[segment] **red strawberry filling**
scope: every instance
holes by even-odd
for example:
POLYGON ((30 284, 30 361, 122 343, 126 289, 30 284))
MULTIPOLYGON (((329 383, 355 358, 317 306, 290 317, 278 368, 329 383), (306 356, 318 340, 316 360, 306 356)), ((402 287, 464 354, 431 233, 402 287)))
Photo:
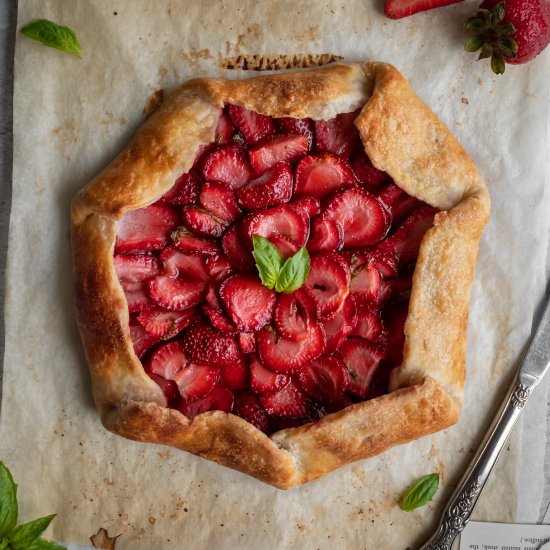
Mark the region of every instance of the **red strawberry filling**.
POLYGON ((236 415, 267 433, 298 426, 363 400, 387 394, 390 370, 402 362, 404 331, 413 272, 422 237, 432 224, 436 210, 399 188, 384 171, 374 167, 362 148, 354 120, 359 113, 346 113, 326 121, 287 118, 274 119, 231 104, 221 111, 214 143, 201 148, 190 172, 179 175, 172 188, 152 206, 128 212, 117 224, 114 266, 128 305, 132 344, 146 371, 164 392, 167 404, 190 418, 213 410, 236 415), (297 291, 277 292, 263 284, 252 253, 254 234, 267 238, 285 262, 305 246, 311 255, 306 281, 297 291))

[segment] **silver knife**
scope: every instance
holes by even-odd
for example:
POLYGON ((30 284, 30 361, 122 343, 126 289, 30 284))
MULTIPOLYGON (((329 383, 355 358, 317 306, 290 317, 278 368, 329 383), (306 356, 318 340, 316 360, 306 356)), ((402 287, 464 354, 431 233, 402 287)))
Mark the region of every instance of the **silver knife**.
POLYGON ((419 550, 450 550, 455 539, 465 527, 476 503, 494 465, 515 424, 534 389, 538 385, 550 366, 550 299, 547 295, 543 314, 530 342, 513 382, 500 409, 477 452, 443 512, 438 528, 432 537, 419 550))

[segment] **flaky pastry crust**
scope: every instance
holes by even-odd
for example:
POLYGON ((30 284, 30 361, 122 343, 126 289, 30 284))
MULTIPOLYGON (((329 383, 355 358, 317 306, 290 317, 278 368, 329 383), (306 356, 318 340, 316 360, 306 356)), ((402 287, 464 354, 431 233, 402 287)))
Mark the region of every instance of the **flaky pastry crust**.
POLYGON ((146 121, 126 148, 74 198, 71 214, 71 231, 74 260, 77 317, 91 372, 94 398, 105 428, 128 438, 173 446, 246 473, 284 490, 308 482, 342 465, 378 454, 393 446, 448 427, 459 420, 465 374, 465 354, 469 301, 480 234, 488 219, 490 202, 488 193, 473 163, 445 126, 415 94, 395 67, 382 63, 368 62, 257 77, 248 80, 194 79, 180 88, 146 121), (404 191, 442 210, 423 238, 414 276, 406 325, 403 364, 392 372, 389 394, 348 407, 313 423, 275 433, 270 438, 239 417, 219 411, 203 413, 191 420, 176 410, 167 408, 163 392, 147 375, 132 348, 126 299, 115 272, 113 257, 117 222, 128 210, 145 207, 167 192, 177 177, 191 167, 199 147, 212 141, 222 106, 227 103, 237 104, 269 116, 326 119, 362 108, 356 121, 366 152, 376 167, 387 172, 404 191))

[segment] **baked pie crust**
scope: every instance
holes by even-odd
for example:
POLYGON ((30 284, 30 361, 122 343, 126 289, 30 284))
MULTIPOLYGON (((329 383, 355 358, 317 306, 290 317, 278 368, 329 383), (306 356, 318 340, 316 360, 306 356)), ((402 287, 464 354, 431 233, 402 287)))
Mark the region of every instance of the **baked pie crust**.
POLYGON ((146 121, 126 148, 76 196, 72 204, 71 223, 78 322, 91 372, 94 398, 105 428, 130 439, 165 444, 202 456, 283 489, 306 483, 342 465, 380 453, 389 448, 445 428, 458 421, 462 403, 469 301, 480 234, 488 219, 490 204, 488 192, 471 160, 446 127, 415 94, 401 74, 389 64, 366 62, 258 77, 246 80, 193 79, 180 88, 146 121), (125 295, 116 274, 113 259, 117 221, 128 211, 150 205, 170 189, 178 175, 190 169, 200 146, 212 142, 220 113, 225 103, 235 104, 272 117, 327 119, 362 108, 355 122, 366 151, 374 166, 388 173, 404 191, 441 210, 423 238, 415 270, 405 331, 403 363, 392 371, 389 394, 355 404, 312 423, 266 435, 239 417, 219 411, 203 413, 190 420, 176 410, 167 407, 163 391, 147 374, 133 350, 125 295))

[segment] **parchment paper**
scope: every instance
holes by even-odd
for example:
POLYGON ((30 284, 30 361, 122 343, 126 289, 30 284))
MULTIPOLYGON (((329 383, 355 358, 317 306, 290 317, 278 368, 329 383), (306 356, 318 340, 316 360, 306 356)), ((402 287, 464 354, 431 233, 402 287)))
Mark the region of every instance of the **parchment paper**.
MULTIPOLYGON (((75 29, 84 49, 83 61, 17 36, 15 68, 13 205, 10 228, 6 297, 6 354, 0 428, 0 454, 19 482, 22 520, 54 512, 59 513, 47 535, 58 540, 84 543, 103 526, 111 536, 121 533, 116 549, 185 548, 335 548, 399 549, 417 546, 433 526, 440 509, 480 439, 509 382, 512 370, 529 333, 534 307, 542 295, 550 206, 543 189, 548 170, 542 160, 548 145, 546 126, 550 77, 548 52, 526 66, 510 68, 499 78, 463 51, 461 25, 478 3, 467 2, 395 22, 383 17, 381 1, 184 1, 156 2, 144 0, 94 1, 19 0, 19 26, 34 18, 45 17, 75 29), (120 150, 143 120, 147 98, 159 88, 171 89, 193 75, 243 76, 220 68, 224 58, 245 54, 298 54, 336 54, 348 60, 376 59, 394 63, 468 150, 489 185, 493 202, 492 219, 482 239, 471 308, 467 382, 462 420, 456 427, 342 469, 304 487, 286 493, 209 462, 165 447, 133 443, 105 432, 92 404, 88 372, 74 321, 68 227, 69 205, 72 196, 120 150), (418 476, 439 470, 443 485, 432 504, 409 514, 396 506, 401 492, 418 476)), ((477 512, 477 519, 513 522, 516 502, 516 443, 512 439, 477 512)))

